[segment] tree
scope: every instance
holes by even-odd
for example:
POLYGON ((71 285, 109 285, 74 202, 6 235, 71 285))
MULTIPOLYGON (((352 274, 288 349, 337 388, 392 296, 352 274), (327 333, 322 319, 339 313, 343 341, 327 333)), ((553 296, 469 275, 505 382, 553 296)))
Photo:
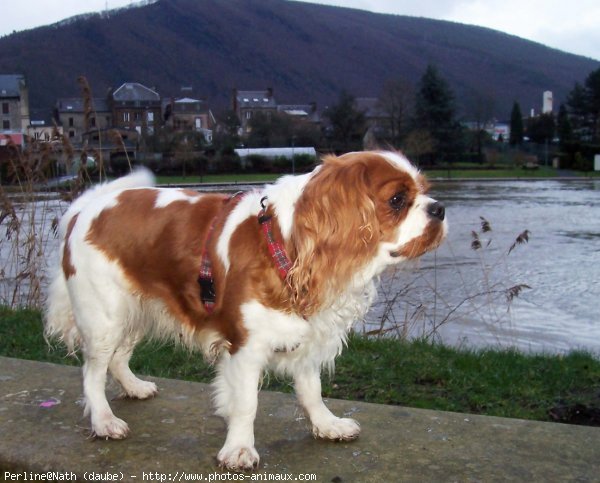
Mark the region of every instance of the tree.
POLYGON ((583 85, 576 83, 573 89, 568 96, 567 104, 574 135, 582 141, 595 142, 600 142, 600 67, 590 73, 587 77, 583 85))
POLYGON ((561 147, 564 151, 565 144, 572 141, 573 136, 573 132, 567 109, 565 105, 561 103, 559 110, 557 118, 557 127, 556 129, 557 135, 560 141, 561 147))
POLYGON ((553 113, 549 112, 533 118, 528 118, 527 131, 529 137, 534 143, 543 144, 552 140, 555 135, 556 126, 553 113))
POLYGON ((324 116, 329 119, 331 127, 331 135, 334 150, 340 150, 345 151, 359 148, 361 141, 366 129, 366 120, 365 115, 356 108, 355 98, 346 91, 342 91, 337 103, 326 109, 324 116))
POLYGON ((318 143, 320 135, 319 129, 313 124, 307 120, 303 119, 299 119, 291 115, 281 112, 275 112, 265 113, 257 112, 249 122, 250 131, 245 141, 249 147, 276 147, 299 146, 314 146, 318 143))
POLYGON ((592 142, 600 142, 600 68, 599 68, 589 74, 585 81, 585 91, 586 109, 589 119, 589 125, 591 133, 592 142))
POLYGON ((512 146, 517 146, 523 143, 523 138, 524 128, 523 123, 523 119, 519 103, 515 101, 511 112, 510 127, 510 131, 509 144, 512 146))
POLYGON ((462 136, 459 124, 455 121, 455 113, 454 96, 448 84, 439 74, 435 66, 429 65, 420 81, 415 102, 415 129, 428 131, 435 143, 434 158, 446 157, 451 153, 455 153, 460 150, 461 136, 462 136))
POLYGON ((468 137, 470 138, 469 145, 475 148, 479 162, 483 164, 483 146, 485 142, 491 139, 491 137, 485 128, 489 121, 493 118, 495 99, 487 93, 476 92, 471 99, 469 103, 469 111, 474 123, 474 128, 468 137))
POLYGON ((416 129, 408 133, 403 142, 402 149, 410 159, 418 165, 419 165, 422 156, 429 155, 435 151, 435 141, 427 130, 420 130, 416 129))
POLYGON ((414 103, 414 87, 404 79, 396 79, 394 80, 389 80, 385 83, 381 94, 379 98, 378 106, 388 119, 388 127, 391 144, 398 147, 402 138, 407 133, 408 123, 414 103))

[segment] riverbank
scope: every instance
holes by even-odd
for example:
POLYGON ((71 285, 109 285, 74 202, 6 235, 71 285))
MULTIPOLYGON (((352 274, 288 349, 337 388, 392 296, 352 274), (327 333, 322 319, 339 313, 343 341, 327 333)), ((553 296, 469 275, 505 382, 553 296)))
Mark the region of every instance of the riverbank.
MULTIPOLYGON (((323 392, 326 397, 412 407, 545 421, 553 421, 600 426, 600 361, 586 352, 572 352, 566 355, 539 355, 525 354, 512 350, 477 350, 457 349, 421 341, 408 342, 391 339, 370 339, 352 335, 347 348, 337 361, 335 374, 330 378, 324 376, 323 392)), ((0 355, 10 357, 79 366, 79 361, 66 357, 63 348, 50 350, 43 339, 41 313, 33 310, 11 310, 0 307, 0 355)), ((197 355, 172 345, 145 343, 138 347, 132 361, 132 369, 139 374, 201 382, 211 381, 215 372, 197 355)), ((292 393, 291 381, 265 377, 263 388, 292 393)))
MULTIPOLYGON (((422 169, 429 178, 444 181, 479 180, 491 180, 495 181, 508 180, 536 180, 545 179, 578 180, 592 179, 600 177, 600 172, 584 172, 559 170, 542 166, 534 170, 506 167, 490 169, 481 168, 447 169, 422 169)), ((167 176, 161 175, 157 176, 157 183, 164 185, 206 184, 233 183, 260 183, 271 182, 286 174, 260 173, 233 173, 229 174, 211 174, 200 176, 196 175, 184 176, 167 176)))

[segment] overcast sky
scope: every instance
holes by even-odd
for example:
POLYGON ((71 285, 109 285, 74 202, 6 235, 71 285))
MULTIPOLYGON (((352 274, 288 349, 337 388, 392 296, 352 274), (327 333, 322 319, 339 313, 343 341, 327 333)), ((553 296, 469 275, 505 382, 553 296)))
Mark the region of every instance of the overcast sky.
MULTIPOLYGON (((378 12, 435 18, 488 27, 535 41, 569 52, 600 60, 600 1, 594 0, 418 0, 302 0, 318 3, 351 7, 378 12)), ((102 10, 107 6, 113 8, 129 5, 132 0, 3 0, 3 5, 0 9, 0 35, 48 24, 82 13, 102 10)))

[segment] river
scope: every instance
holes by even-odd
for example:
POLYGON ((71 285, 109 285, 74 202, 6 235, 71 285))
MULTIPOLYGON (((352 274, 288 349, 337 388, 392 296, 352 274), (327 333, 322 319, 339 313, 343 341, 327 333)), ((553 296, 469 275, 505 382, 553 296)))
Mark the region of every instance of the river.
POLYGON ((382 315, 387 315, 387 328, 395 325, 414 336, 430 334, 435 326, 435 336, 449 344, 481 347, 487 345, 513 346, 523 350, 561 352, 576 349, 585 349, 600 354, 600 180, 580 181, 543 180, 539 181, 475 181, 435 183, 431 195, 445 203, 450 230, 446 243, 435 253, 424 256, 415 267, 396 271, 392 276, 391 290, 385 287, 390 277, 384 280, 381 299, 369 316, 367 331, 379 327, 382 315), (505 290, 522 284, 526 285, 509 305, 505 290), (528 230, 529 242, 518 245, 508 254, 515 240, 524 230, 528 230), (393 312, 385 310, 387 299, 399 292, 403 292, 394 305, 393 312), (472 249, 473 231, 478 232, 481 248, 477 250, 472 249), (481 216, 490 223, 491 231, 481 233, 481 216))
MULTIPOLYGON (((528 351, 562 352, 581 348, 600 354, 600 249, 600 181, 471 181, 434 183, 431 195, 445 204, 450 230, 446 241, 436 252, 382 276, 379 299, 356 330, 412 337, 428 336, 451 345, 516 347, 528 351), (518 245, 509 253, 510 246, 527 229, 530 241, 518 245), (491 231, 481 233, 481 216, 490 224, 491 231), (520 287, 519 294, 514 294, 509 304, 507 296, 511 287, 520 287), (473 250, 473 230, 478 234, 480 249, 473 250)), ((43 242, 51 247, 57 244, 50 232, 51 220, 66 207, 59 201, 42 201, 37 209, 36 223, 44 228, 43 242)), ((0 268, 7 268, 7 258, 23 257, 23 248, 18 255, 5 238, 0 247, 0 268)), ((12 292, 9 274, 6 270, 0 292, 5 304, 12 292)), ((49 258, 47 248, 38 263, 43 267, 49 258)), ((7 234, 6 219, 0 228, 7 234)))

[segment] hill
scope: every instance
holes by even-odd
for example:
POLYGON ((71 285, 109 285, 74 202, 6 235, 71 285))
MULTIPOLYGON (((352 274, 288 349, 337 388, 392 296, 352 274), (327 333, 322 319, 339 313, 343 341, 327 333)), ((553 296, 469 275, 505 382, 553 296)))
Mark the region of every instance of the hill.
POLYGON ((13 34, 0 39, 0 73, 24 73, 29 81, 31 106, 44 108, 53 105, 56 98, 78 95, 77 78, 82 74, 88 77, 96 97, 126 81, 137 81, 156 88, 164 96, 177 95, 181 86, 194 86, 194 96, 207 98, 216 107, 227 106, 232 88, 249 89, 273 88, 279 102, 318 102, 321 107, 335 100, 340 90, 345 89, 358 97, 377 96, 385 80, 401 77, 416 83, 429 63, 434 63, 453 89, 464 112, 471 110, 479 98, 493 99, 496 116, 507 118, 514 100, 518 100, 525 113, 532 107, 540 109, 543 90, 553 90, 556 101, 563 100, 576 81, 582 81, 600 62, 552 49, 536 43, 488 29, 437 20, 371 13, 358 10, 282 0, 160 0, 152 4, 114 11, 107 15, 90 15, 53 25, 13 34))

